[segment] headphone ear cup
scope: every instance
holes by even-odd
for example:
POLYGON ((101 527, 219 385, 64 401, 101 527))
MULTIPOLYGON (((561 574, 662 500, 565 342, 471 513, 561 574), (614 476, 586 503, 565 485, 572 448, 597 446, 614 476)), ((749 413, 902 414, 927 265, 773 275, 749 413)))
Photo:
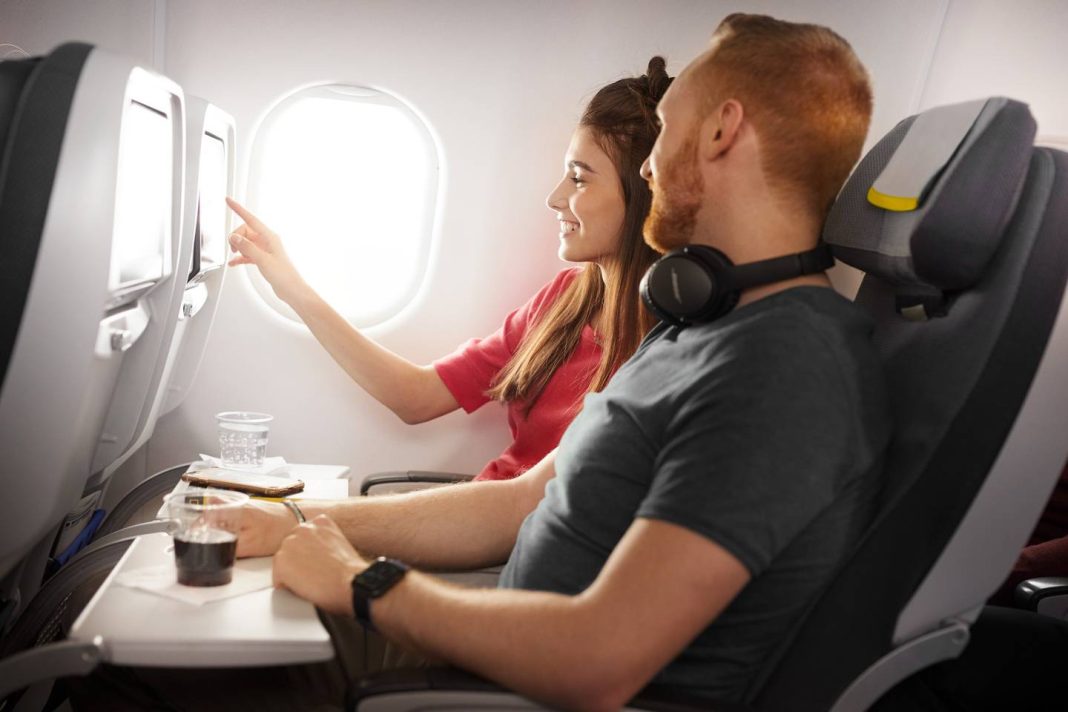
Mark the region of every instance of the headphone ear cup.
POLYGON ((714 319, 730 311, 739 299, 737 291, 722 293, 723 275, 733 266, 729 259, 720 251, 704 245, 693 245, 667 253, 651 266, 642 280, 641 289, 642 298, 653 313, 662 320, 678 326, 714 319))
POLYGON ((640 294, 644 304, 655 317, 661 321, 676 326, 684 326, 685 322, 676 317, 675 315, 661 307, 661 300, 653 296, 650 286, 650 277, 653 273, 654 264, 647 270, 640 283, 640 294))

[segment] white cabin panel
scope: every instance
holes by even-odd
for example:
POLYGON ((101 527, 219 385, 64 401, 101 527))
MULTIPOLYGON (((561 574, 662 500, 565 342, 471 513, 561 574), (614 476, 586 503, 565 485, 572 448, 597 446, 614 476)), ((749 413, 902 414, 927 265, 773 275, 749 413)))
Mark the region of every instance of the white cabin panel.
MULTIPOLYGON (((1055 28, 1066 10, 1055 3, 1030 0, 1008 12, 1031 28, 1012 37, 1027 53, 1005 47, 1003 58, 990 51, 1003 41, 1006 18, 994 0, 970 3, 918 0, 894 3, 813 0, 741 3, 703 0, 494 1, 488 0, 417 1, 321 0, 306 3, 196 0, 0 0, 0 40, 40 53, 65 40, 82 39, 132 54, 158 67, 191 94, 206 98, 234 116, 237 124, 237 199, 245 200, 251 149, 258 123, 279 100, 304 86, 340 83, 384 89, 406 101, 427 124, 440 150, 439 191, 426 276, 411 302, 398 315, 366 332, 389 348, 418 363, 427 363, 471 337, 486 335, 565 265, 557 257, 556 224, 543 199, 559 178, 566 143, 585 103, 602 84, 643 71, 652 54, 664 55, 673 74, 706 47, 709 36, 722 17, 733 11, 763 12, 791 20, 827 24, 849 40, 872 75, 876 101, 870 136, 880 136, 902 117, 932 103, 955 100, 974 91, 1007 93, 1032 104, 1045 132, 1065 132, 1062 96, 1054 98, 1056 83, 1035 78, 1064 65, 1062 43, 1055 28), (989 66, 1001 68, 981 81, 974 69, 989 66)), ((348 464, 356 477, 387 469, 435 469, 476 473, 509 439, 504 414, 492 403, 471 418, 458 413, 421 426, 406 426, 351 383, 302 325, 294 324, 267 306, 253 287, 243 267, 229 273, 209 346, 196 382, 184 404, 160 421, 146 452, 131 461, 148 472, 216 450, 214 412, 236 409, 267 411, 275 416, 268 451, 294 461, 348 464)), ((847 294, 855 288, 856 275, 836 270, 836 286, 847 294)))

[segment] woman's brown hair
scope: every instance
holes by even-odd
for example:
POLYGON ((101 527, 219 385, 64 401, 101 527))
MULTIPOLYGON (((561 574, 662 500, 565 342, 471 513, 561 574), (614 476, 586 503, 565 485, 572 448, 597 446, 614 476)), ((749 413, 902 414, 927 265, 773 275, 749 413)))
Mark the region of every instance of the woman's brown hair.
POLYGON ((591 381, 589 392, 601 391, 614 373, 633 353, 655 320, 640 304, 639 283, 647 268, 660 256, 643 241, 642 228, 651 203, 651 192, 639 169, 654 145, 660 129, 655 107, 671 83, 663 57, 652 57, 645 75, 618 80, 600 89, 586 107, 579 125, 592 131, 614 164, 621 179, 625 209, 618 254, 604 264, 605 278, 597 264, 587 264, 527 334, 510 361, 504 366, 487 395, 503 402, 524 402, 528 412, 556 370, 572 355, 585 326, 604 308, 601 361, 591 381))

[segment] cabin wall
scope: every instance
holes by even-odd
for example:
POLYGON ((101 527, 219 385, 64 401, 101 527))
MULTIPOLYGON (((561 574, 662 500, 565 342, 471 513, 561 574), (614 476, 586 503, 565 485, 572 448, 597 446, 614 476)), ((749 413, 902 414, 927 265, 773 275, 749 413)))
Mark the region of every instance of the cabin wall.
MULTIPOLYGON (((367 332, 389 348, 421 364, 447 353, 469 337, 486 335, 564 265, 556 258, 557 226, 543 199, 558 179, 568 138, 586 100, 602 84, 643 70, 650 56, 663 53, 673 74, 704 48, 722 16, 739 9, 829 25, 850 41, 872 74, 876 100, 869 145, 906 115, 932 105, 1000 92, 1030 102, 1045 135, 1068 136, 1068 95, 1059 89, 1067 52, 1057 30, 1068 25, 1068 6, 1050 0, 900 1, 894 4, 850 1, 717 2, 706 0, 499 1, 332 0, 298 3, 275 0, 0 0, 0 39, 38 54, 68 39, 83 39, 137 56, 235 116, 238 128, 238 199, 244 195, 253 131, 273 102, 298 87, 328 80, 388 88, 414 105, 435 132, 444 157, 435 242, 427 278, 413 303, 399 316, 367 332)), ((127 469, 148 472, 216 450, 213 412, 235 409, 262 410, 276 415, 268 450, 292 461, 350 465, 355 477, 388 469, 434 469, 473 473, 502 449, 509 438, 502 411, 492 403, 471 417, 459 412, 417 427, 405 426, 348 380, 304 327, 287 322, 261 302, 242 267, 229 273, 214 330, 196 385, 181 407, 160 421, 152 440, 127 469)), ((850 295, 856 289, 856 273, 836 270, 836 287, 850 295)))
POLYGON ((1065 89, 1065 71, 1068 67, 1068 45, 1065 34, 1068 29, 1068 3, 1057 0, 1036 0, 1008 3, 997 0, 951 1, 920 103, 919 109, 993 95, 1004 95, 1028 103, 1037 121, 1040 141, 1055 142, 1068 147, 1068 93, 1065 89))

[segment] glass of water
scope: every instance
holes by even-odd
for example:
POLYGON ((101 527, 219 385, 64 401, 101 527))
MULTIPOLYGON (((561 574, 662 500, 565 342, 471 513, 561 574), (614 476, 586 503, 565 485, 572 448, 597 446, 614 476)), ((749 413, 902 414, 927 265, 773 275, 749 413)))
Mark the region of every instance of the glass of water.
POLYGON ((223 466, 256 467, 264 463, 270 423, 274 417, 263 413, 232 411, 217 414, 220 450, 220 456, 223 466))

